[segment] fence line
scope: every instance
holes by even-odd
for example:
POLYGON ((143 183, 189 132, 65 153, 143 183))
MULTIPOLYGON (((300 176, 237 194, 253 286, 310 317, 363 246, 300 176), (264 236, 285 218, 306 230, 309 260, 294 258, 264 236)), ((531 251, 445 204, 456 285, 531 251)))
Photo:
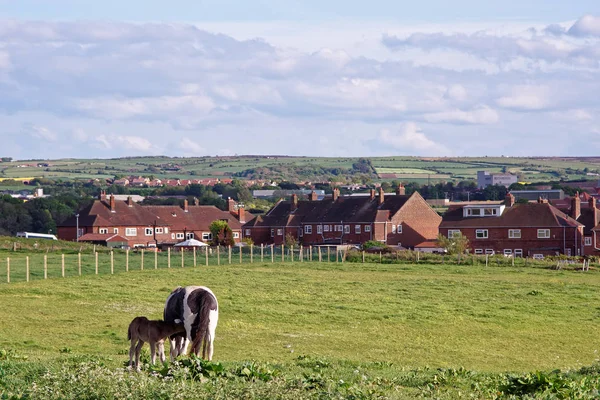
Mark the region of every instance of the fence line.
MULTIPOLYGON (((537 267, 561 269, 568 268, 586 271, 591 267, 598 266, 598 260, 578 257, 553 257, 542 260, 534 260, 529 258, 507 257, 500 255, 443 255, 424 253, 417 251, 373 252, 343 249, 328 245, 326 251, 320 246, 290 246, 260 245, 260 259, 262 263, 288 262, 292 263, 317 262, 398 264, 407 263, 417 263, 463 265, 479 265, 487 267, 537 267), (265 255, 266 246, 270 254, 265 255)), ((88 253, 52 254, 31 253, 22 256, 18 253, 0 260, 0 282, 12 283, 22 281, 28 282, 34 280, 89 275, 112 274, 129 271, 131 256, 142 272, 145 268, 145 250, 140 251, 132 250, 88 253)), ((252 245, 247 248, 229 245, 226 249, 227 262, 231 264, 237 254, 240 264, 254 262, 254 251, 252 245)), ((169 248, 166 252, 154 252, 154 269, 171 268, 172 252, 169 248)), ((221 247, 204 247, 205 266, 221 264, 221 247)), ((181 268, 198 266, 196 249, 186 251, 180 250, 181 268)))

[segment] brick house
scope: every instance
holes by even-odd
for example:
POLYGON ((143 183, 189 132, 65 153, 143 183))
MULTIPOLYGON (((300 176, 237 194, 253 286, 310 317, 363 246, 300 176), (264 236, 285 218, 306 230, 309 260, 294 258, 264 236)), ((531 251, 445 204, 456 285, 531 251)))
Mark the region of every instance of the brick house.
POLYGON ((515 204, 514 195, 508 194, 504 202, 488 202, 455 206, 451 206, 444 216, 440 228, 440 233, 450 238, 459 233, 469 238, 471 250, 476 254, 501 254, 518 256, 555 255, 559 254, 572 255, 580 255, 584 253, 584 225, 572 217, 580 214, 576 208, 571 217, 550 204, 543 198, 534 203, 515 204))
POLYGON ((600 255, 600 235, 596 234, 600 231, 600 214, 598 211, 596 198, 585 192, 581 193, 577 193, 574 197, 560 201, 552 201, 552 204, 565 213, 571 216, 584 226, 583 233, 583 255, 600 255))
POLYGON ((290 201, 280 201, 263 216, 259 216, 244 225, 244 237, 251 237, 256 244, 283 244, 287 235, 291 235, 302 244, 309 245, 332 244, 360 244, 370 240, 376 240, 389 245, 396 245, 411 248, 420 243, 436 238, 441 218, 417 192, 410 196, 405 195, 404 189, 401 185, 394 194, 386 195, 380 187, 378 195, 373 189, 368 196, 356 196, 340 197, 338 189, 334 189, 333 196, 318 201, 315 191, 311 193, 308 201, 300 201, 297 195, 292 195, 290 201))
POLYGON ((115 243, 130 247, 149 247, 165 245, 169 246, 191 237, 207 242, 211 240, 209 226, 214 220, 226 220, 233 233, 235 242, 241 240, 242 226, 236 216, 240 215, 244 216, 244 210, 237 211, 235 215, 230 212, 223 211, 213 206, 189 205, 186 199, 183 206, 143 206, 135 203, 130 196, 126 201, 116 200, 114 196, 107 197, 103 191, 99 199, 95 200, 90 206, 79 212, 79 219, 74 216, 70 218, 57 228, 59 238, 63 240, 70 240, 75 241, 79 237, 79 241, 108 245, 115 243), (79 225, 79 235, 76 231, 79 225))

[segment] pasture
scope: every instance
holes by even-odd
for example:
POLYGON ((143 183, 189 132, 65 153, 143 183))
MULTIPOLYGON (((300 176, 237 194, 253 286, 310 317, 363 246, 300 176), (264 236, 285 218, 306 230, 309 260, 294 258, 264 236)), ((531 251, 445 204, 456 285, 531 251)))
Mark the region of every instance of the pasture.
MULTIPOLYGON (((410 375, 418 384, 399 383, 383 395, 398 398, 412 398, 416 393, 454 397, 457 385, 468 392, 472 383, 481 379, 503 380, 506 372, 521 374, 536 370, 580 370, 597 362, 600 340, 597 331, 600 314, 600 276, 599 272, 561 271, 546 269, 464 265, 317 263, 256 263, 133 271, 113 275, 60 278, 0 285, 0 347, 5 353, 28 357, 27 361, 13 361, 4 367, 16 369, 52 365, 53 371, 67 363, 90 358, 98 360, 110 371, 118 371, 127 359, 126 327, 134 316, 143 315, 153 319, 161 318, 165 298, 175 286, 197 284, 208 285, 218 297, 220 309, 214 360, 232 368, 252 361, 257 369, 273 366, 285 377, 306 376, 307 372, 335 381, 358 382, 358 388, 368 394, 368 382, 361 383, 355 372, 384 380, 410 375), (462 378, 446 387, 439 383, 430 388, 426 382, 441 371, 454 371, 462 378)), ((16 372, 14 380, 0 374, 0 388, 23 388, 27 379, 16 372)), ((301 392, 311 397, 319 392, 301 392)))

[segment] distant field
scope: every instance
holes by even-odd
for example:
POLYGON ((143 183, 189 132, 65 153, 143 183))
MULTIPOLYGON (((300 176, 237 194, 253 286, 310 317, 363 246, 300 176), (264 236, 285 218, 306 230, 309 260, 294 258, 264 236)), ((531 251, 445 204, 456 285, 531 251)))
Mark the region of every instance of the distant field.
MULTIPOLYGON (((234 157, 202 157, 190 158, 144 157, 113 159, 76 159, 16 161, 8 163, 0 163, 0 179, 29 179, 34 176, 68 180, 77 179, 107 179, 116 176, 142 175, 147 177, 152 176, 162 179, 177 178, 183 179, 206 178, 230 178, 234 174, 245 170, 262 168, 267 171, 279 171, 263 177, 267 179, 288 179, 285 174, 290 174, 289 179, 304 180, 313 180, 313 176, 302 177, 302 171, 309 171, 317 167, 349 169, 359 158, 335 158, 264 156, 238 156, 234 157), (36 167, 42 163, 48 163, 48 167, 36 167)), ((538 181, 588 179, 597 179, 592 176, 587 176, 585 172, 600 173, 600 158, 587 157, 559 158, 464 157, 459 158, 375 157, 369 159, 382 179, 388 180, 397 178, 417 182, 423 179, 422 174, 429 175, 429 181, 447 181, 474 180, 479 169, 497 173, 505 169, 512 173, 519 174, 524 181, 538 181)), ((344 176, 329 177, 344 180, 344 176)))

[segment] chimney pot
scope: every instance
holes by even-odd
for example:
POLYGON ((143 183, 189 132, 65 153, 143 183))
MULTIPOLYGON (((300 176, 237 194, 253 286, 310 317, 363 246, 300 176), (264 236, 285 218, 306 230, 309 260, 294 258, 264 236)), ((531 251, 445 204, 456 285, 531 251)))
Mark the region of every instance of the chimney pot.
POLYGON ((335 203, 339 197, 339 189, 334 187, 333 192, 332 198, 335 203))
POLYGON ((396 195, 403 195, 401 196, 405 195, 405 189, 403 185, 401 184, 397 187, 396 191, 396 195))
POLYGON ((291 207, 292 211, 296 210, 298 206, 298 198, 297 194, 293 193, 291 197, 291 207))
POLYGON ((380 205, 384 203, 385 198, 385 194, 383 188, 380 187, 379 190, 379 203, 380 205))
POLYGON ((238 218, 239 222, 243 224, 246 222, 245 219, 245 211, 243 207, 239 207, 238 210, 238 218))
POLYGON ((114 195, 111 195, 110 198, 110 211, 112 212, 116 212, 116 205, 114 195))
POLYGON ((575 196, 571 199, 571 214, 570 216, 574 219, 578 219, 581 214, 581 201, 579 196, 579 192, 577 192, 575 196))
POLYGON ((232 198, 228 197, 227 201, 228 205, 228 211, 231 213, 235 212, 235 202, 232 198))
POLYGON ((371 189, 370 192, 370 198, 371 200, 375 199, 375 195, 376 193, 375 189, 371 189))
POLYGON ((184 199, 183 208, 184 212, 188 212, 188 200, 186 199, 184 199))
POLYGON ((311 191, 310 196, 310 201, 317 201, 318 199, 318 197, 315 191, 313 191, 315 190, 311 191))
POLYGON ((505 198, 505 206, 508 207, 512 207, 515 203, 515 199, 514 195, 511 194, 513 193, 508 193, 505 198))
POLYGON ((131 196, 128 196, 127 201, 127 205, 130 207, 134 206, 133 205, 133 201, 131 196))

